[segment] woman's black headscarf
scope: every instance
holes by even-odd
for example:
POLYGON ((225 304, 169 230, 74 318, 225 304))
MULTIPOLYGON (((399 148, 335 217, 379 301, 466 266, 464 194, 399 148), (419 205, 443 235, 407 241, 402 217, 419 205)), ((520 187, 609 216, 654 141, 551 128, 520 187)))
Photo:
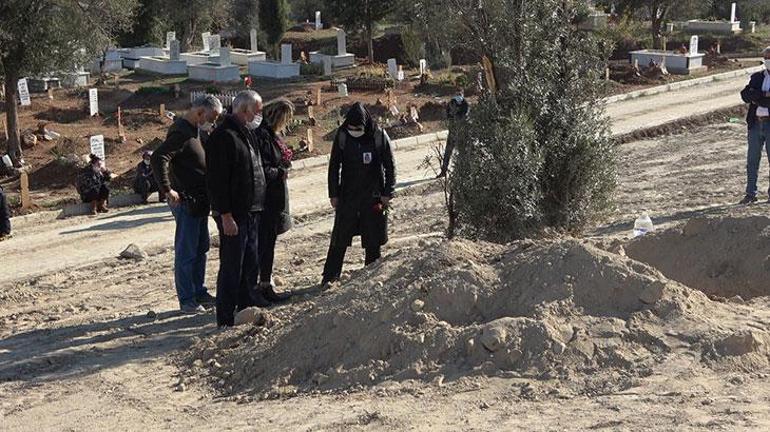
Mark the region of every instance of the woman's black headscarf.
POLYGON ((345 120, 341 127, 343 129, 347 129, 348 126, 364 126, 365 135, 370 137, 373 136, 376 129, 376 123, 369 112, 364 105, 359 102, 356 102, 351 106, 346 114, 345 120))

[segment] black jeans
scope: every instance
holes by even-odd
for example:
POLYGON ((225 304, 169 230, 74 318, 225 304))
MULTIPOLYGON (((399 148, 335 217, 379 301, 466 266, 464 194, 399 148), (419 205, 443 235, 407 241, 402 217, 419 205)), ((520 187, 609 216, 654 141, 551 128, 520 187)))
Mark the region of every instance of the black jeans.
POLYGON ((247 215, 233 216, 238 227, 238 234, 234 236, 228 236, 224 235, 221 216, 215 217, 220 237, 220 266, 217 283, 216 303, 217 325, 222 326, 234 326, 234 313, 254 305, 250 293, 256 287, 259 270, 258 257, 258 227, 260 214, 255 212, 247 215))
POLYGON ((278 229, 277 224, 280 222, 274 217, 266 217, 264 213, 259 223, 258 246, 260 281, 266 283, 271 281, 273 270, 276 244, 278 235, 278 229))
POLYGON ((102 185, 98 191, 92 191, 86 194, 81 196, 83 203, 90 203, 94 201, 107 200, 109 199, 110 190, 106 185, 102 185))
POLYGON ((449 137, 448 135, 442 162, 442 164, 440 173, 444 174, 447 173, 451 162, 451 160, 455 145, 455 139, 454 135, 450 130, 449 137))
MULTIPOLYGON (((330 245, 328 252, 323 274, 323 283, 340 279, 342 271, 347 248, 346 246, 340 246, 330 245)), ((377 261, 381 256, 381 246, 365 248, 365 265, 367 266, 377 261)))
POLYGON ((0 235, 7 235, 11 233, 10 211, 8 205, 3 189, 0 186, 0 235))

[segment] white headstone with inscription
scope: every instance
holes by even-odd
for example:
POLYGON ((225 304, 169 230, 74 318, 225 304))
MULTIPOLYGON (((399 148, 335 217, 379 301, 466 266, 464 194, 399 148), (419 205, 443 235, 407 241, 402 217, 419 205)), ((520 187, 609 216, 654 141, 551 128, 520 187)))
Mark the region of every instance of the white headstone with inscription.
POLYGON ((690 43, 690 48, 689 53, 692 54, 697 54, 698 52, 699 46, 699 39, 697 35, 693 35, 691 38, 690 43))
POLYGON ((105 149, 104 136, 102 135, 90 136, 90 148, 91 154, 95 155, 101 159, 105 161, 105 149))
POLYGON ((291 64, 292 62, 292 45, 290 44, 282 44, 281 47, 281 63, 284 64, 291 64))
POLYGON ((210 51, 211 47, 210 46, 210 41, 211 33, 209 32, 203 32, 202 35, 203 47, 203 51, 207 51, 206 52, 210 51))
POLYGON ((94 88, 89 90, 89 100, 90 116, 92 117, 98 114, 99 110, 98 103, 98 90, 94 88))
POLYGON ((175 32, 167 32, 166 37, 166 48, 169 49, 171 48, 171 41, 176 40, 176 37, 175 32))
POLYGON ((253 54, 254 53, 258 52, 258 45, 257 30, 253 28, 250 32, 250 50, 253 54))
POLYGON ((315 29, 317 30, 321 30, 323 26, 322 27, 321 17, 321 13, 320 11, 316 11, 315 14, 315 29))
POLYGON ((21 106, 31 106, 31 100, 27 80, 28 79, 24 78, 19 80, 17 84, 18 90, 18 95, 21 106))

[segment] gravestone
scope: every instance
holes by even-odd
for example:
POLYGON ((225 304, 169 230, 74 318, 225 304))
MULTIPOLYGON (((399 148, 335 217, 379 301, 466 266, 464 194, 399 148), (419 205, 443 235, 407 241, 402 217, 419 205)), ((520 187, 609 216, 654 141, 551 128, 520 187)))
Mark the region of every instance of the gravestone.
POLYGON ((730 22, 733 23, 737 22, 737 5, 736 3, 732 3, 731 8, 731 17, 730 22))
POLYGON ((321 16, 321 12, 320 11, 316 11, 315 14, 315 29, 317 30, 321 30, 322 28, 321 16))
POLYGON ((666 26, 666 32, 669 33, 673 33, 674 31, 674 24, 672 23, 667 23, 666 26))
POLYGON ((27 171, 22 171, 20 177, 21 199, 21 205, 24 210, 31 208, 31 201, 29 185, 29 179, 27 171))
POLYGON ((342 83, 338 85, 338 94, 343 97, 347 97, 349 94, 347 85, 343 83, 342 83))
POLYGON ((91 136, 89 141, 90 143, 90 152, 98 157, 103 160, 105 160, 105 152, 104 135, 97 135, 95 136, 91 136))
POLYGON ((284 64, 291 64, 292 62, 292 45, 290 44, 282 44, 281 47, 281 63, 284 64))
POLYGON ((338 54, 339 56, 343 56, 347 54, 346 43, 346 34, 344 30, 342 29, 337 29, 337 46, 338 54))
POLYGON ((218 55, 221 47, 221 36, 219 35, 213 35, 209 37, 209 43, 210 49, 209 51, 214 55, 218 55))
POLYGON ((89 89, 89 100, 90 116, 92 117, 98 114, 99 109, 98 108, 98 90, 94 88, 93 89, 89 89))
POLYGON ((169 49, 171 48, 171 41, 176 40, 175 32, 167 32, 166 37, 166 48, 169 49))
POLYGON ((419 64, 420 76, 425 75, 427 72, 427 61, 424 59, 420 59, 419 64))
POLYGON ((689 53, 692 54, 697 54, 699 48, 698 43, 699 45, 699 39, 697 35, 693 35, 691 38, 690 42, 690 46, 689 53))
POLYGON ((203 51, 207 51, 206 52, 210 51, 210 41, 211 33, 209 32, 204 32, 203 34, 202 32, 203 47, 203 51))
POLYGON ((390 75, 394 80, 398 80, 398 67, 397 60, 394 58, 390 58, 392 59, 388 59, 387 63, 388 67, 388 71, 390 75))
POLYGON ((31 106, 31 100, 27 80, 28 79, 24 78, 19 80, 17 84, 19 101, 22 106, 31 106))
POLYGON ((174 39, 174 40, 170 41, 169 50, 169 57, 171 61, 179 61, 180 59, 181 52, 180 51, 180 43, 178 40, 174 39))
POLYGON ((323 64, 324 72, 323 72, 325 76, 329 76, 333 74, 332 65, 332 58, 329 56, 324 56, 323 59, 323 64))
POLYGON ((220 48, 219 53, 219 65, 222 66, 230 66, 231 64, 230 49, 228 48, 220 48))
POLYGON ((751 21, 749 24, 750 33, 753 34, 757 33, 756 32, 756 21, 751 21))
POLYGON ((257 30, 253 28, 250 32, 250 49, 252 53, 258 52, 258 47, 257 30))

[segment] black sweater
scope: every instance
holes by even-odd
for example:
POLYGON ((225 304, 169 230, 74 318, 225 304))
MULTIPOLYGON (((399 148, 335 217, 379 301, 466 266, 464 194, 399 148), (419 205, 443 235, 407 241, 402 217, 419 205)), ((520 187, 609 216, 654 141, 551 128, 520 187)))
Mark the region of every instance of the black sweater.
POLYGON ((166 192, 173 189, 182 194, 197 196, 205 195, 206 187, 206 158, 203 146, 198 138, 198 128, 183 118, 178 118, 169 130, 165 141, 153 154, 151 160, 152 170, 161 191, 166 192))
POLYGON ((207 181, 207 188, 214 213, 219 215, 231 213, 235 215, 244 215, 253 211, 260 211, 264 210, 265 188, 265 176, 263 171, 259 148, 254 141, 251 133, 232 116, 227 116, 224 121, 211 135, 206 144, 206 162, 208 170, 207 181))

